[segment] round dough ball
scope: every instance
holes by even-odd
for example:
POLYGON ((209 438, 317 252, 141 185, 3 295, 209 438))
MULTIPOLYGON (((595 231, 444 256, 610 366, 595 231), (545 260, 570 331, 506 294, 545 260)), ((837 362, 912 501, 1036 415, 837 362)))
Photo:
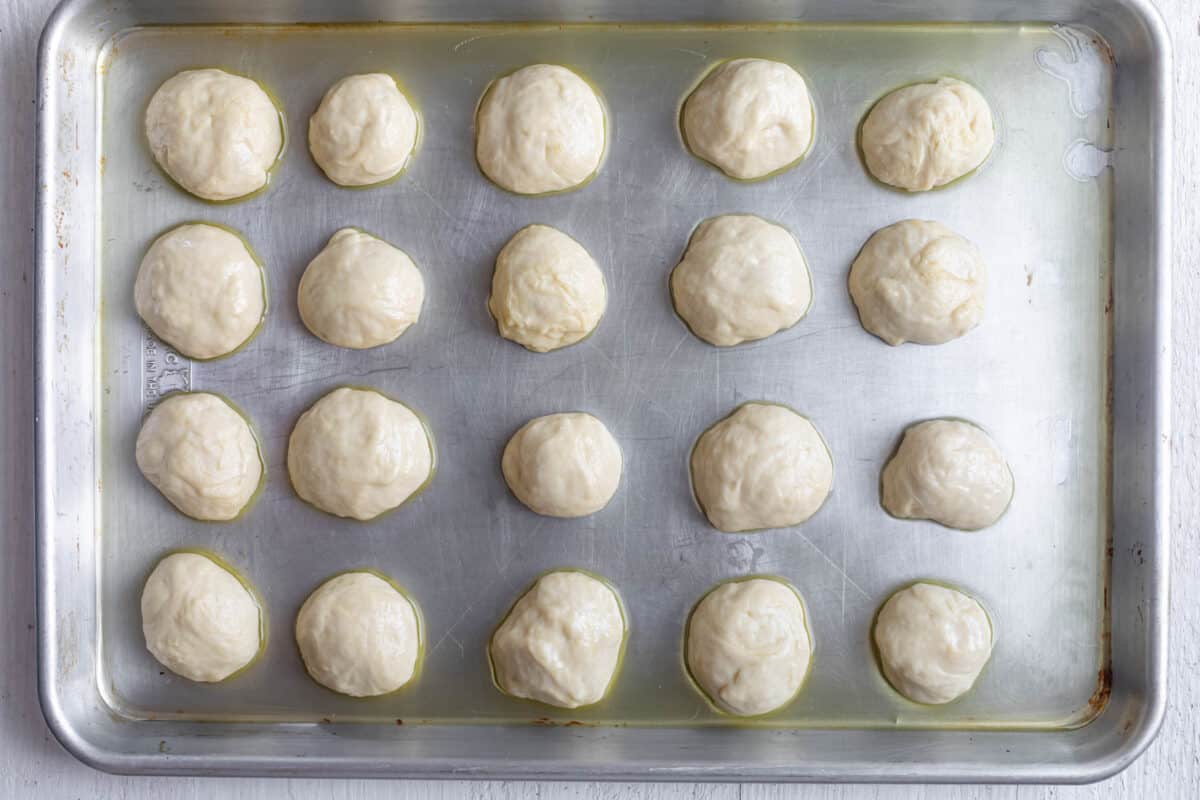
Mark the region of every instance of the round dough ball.
POLYGON ((882 476, 882 504, 888 513, 898 518, 929 519, 948 527, 964 530, 978 530, 994 524, 1006 512, 1014 492, 1013 474, 997 445, 987 433, 971 423, 949 419, 938 419, 913 425, 905 431, 899 448, 884 468, 882 476))
POLYGON ((707 594, 694 609, 689 622, 686 639, 686 660, 690 675, 713 704, 723 711, 740 716, 755 716, 769 713, 789 704, 799 691, 810 666, 812 647, 806 624, 804 607, 796 591, 789 585, 775 579, 755 578, 725 582, 707 594))
POLYGON ((894 689, 912 701, 927 704, 943 704, 955 700, 971 688, 990 657, 993 643, 991 624, 985 611, 975 599, 959 591, 928 583, 916 583, 891 595, 875 620, 874 637, 884 674, 894 689))
POLYGON ((158 337, 185 356, 198 359, 211 359, 232 353, 250 340, 258 331, 266 312, 265 280, 262 267, 246 243, 236 234, 212 224, 184 224, 170 230, 156 239, 142 260, 135 283, 134 298, 137 312, 158 337))
POLYGON ((305 667, 312 679, 335 692, 356 697, 378 696, 398 690, 410 681, 416 672, 422 646, 421 627, 413 602, 388 581, 371 572, 355 571, 341 574, 329 579, 312 592, 301 607, 296 620, 295 635, 305 667))
POLYGON ((598 171, 605 149, 606 125, 604 108, 595 90, 582 78, 564 66, 535 64, 520 69, 493 82, 482 97, 476 116, 476 159, 483 173, 500 187, 515 193, 529 195, 573 189, 587 182, 598 171))
POLYGON ((797 525, 811 517, 821 506, 831 490, 833 475, 831 455, 819 433, 808 419, 783 406, 756 402, 741 405, 734 412, 705 431, 696 442, 690 458, 692 484, 697 501, 712 525, 725 532, 751 531, 797 525))
POLYGON ((402 504, 420 490, 431 479, 434 468, 433 443, 423 422, 410 408, 373 390, 342 387, 327 394, 311 406, 298 420, 289 438, 287 464, 291 483, 301 499, 330 514, 362 520, 370 520, 402 504))
POLYGON ((147 648, 158 661, 173 672, 194 682, 213 682, 224 680, 248 665, 256 658, 262 647, 261 609, 252 593, 236 576, 209 557, 194 552, 179 552, 167 556, 158 563, 145 583, 141 598, 142 627, 147 648))
POLYGON ((585 338, 594 330, 606 310, 607 290, 602 272, 585 248, 569 236, 549 226, 530 225, 517 232, 500 251, 496 261, 488 307, 498 326, 500 335, 536 352, 546 352, 573 344, 585 338))
POLYGON ((255 81, 217 69, 200 69, 180 72, 163 83, 152 97, 145 113, 145 132, 154 158, 166 173, 185 190, 206 200, 221 201, 241 198, 265 187, 283 148, 282 114, 265 90, 255 81))
POLYGON ((370 186, 393 178, 404 169, 415 147, 418 131, 418 117, 392 75, 373 73, 348 76, 335 83, 325 94, 320 105, 309 121, 308 135, 309 147, 315 162, 335 184, 352 187, 370 186))
POLYGON ((301 320, 313 334, 330 344, 353 349, 370 348, 392 342, 418 321, 425 296, 425 285, 420 271, 407 254, 383 240, 355 228, 343 228, 334 234, 319 254, 308 265, 299 283, 298 304, 301 320))
POLYGON ((788 64, 755 58, 729 60, 714 68, 687 99, 683 107, 682 122, 685 141, 694 154, 716 166, 731 177, 746 180, 761 178, 799 162, 809 149, 813 139, 814 117, 811 99, 804 79, 788 64))
POLYGON ((586 516, 604 508, 617 490, 622 472, 622 453, 615 439, 600 420, 587 413, 557 413, 531 419, 515 433, 505 447, 502 457, 502 473, 511 491, 525 506, 542 515, 569 518, 586 516))
POLYGON ((880 182, 912 192, 928 190, 951 182, 973 171, 985 161, 992 149, 995 137, 991 110, 985 98, 972 86, 956 79, 942 78, 934 82, 916 84, 898 89, 888 94, 871 109, 862 125, 860 143, 867 168, 880 182))
POLYGON ((490 640, 489 654, 496 686, 506 694, 564 708, 575 708, 600 702, 615 680, 626 634, 626 624, 616 592, 607 583, 577 571, 561 570, 545 574, 517 601, 490 640))
POLYGON ((171 394, 155 407, 145 420, 136 439, 135 460, 143 475, 182 513, 199 520, 226 521, 239 516, 254 497, 262 481, 264 469, 258 442, 246 418, 225 399, 213 394, 197 392, 171 394))
POLYGON ((751 215, 733 214, 708 219, 697 227, 680 262, 671 273, 670 286, 675 309, 696 336, 716 346, 731 346, 746 341, 761 339, 794 325, 807 313, 812 301, 812 283, 806 260, 793 236, 784 228, 751 215))

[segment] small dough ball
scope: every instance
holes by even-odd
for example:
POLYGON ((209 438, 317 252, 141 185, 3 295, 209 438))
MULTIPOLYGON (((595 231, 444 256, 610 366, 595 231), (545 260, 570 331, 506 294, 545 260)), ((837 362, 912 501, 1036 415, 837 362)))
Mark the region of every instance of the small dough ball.
POLYGON ((793 588, 780 580, 756 578, 725 582, 707 594, 699 603, 691 615, 686 638, 686 659, 689 673, 708 698, 721 710, 739 716, 755 716, 769 713, 789 704, 799 691, 810 666, 812 647, 806 624, 803 604, 793 588))
POLYGON ((308 265, 299 283, 298 304, 301 318, 306 327, 320 339, 334 345, 356 349, 370 348, 392 342, 418 321, 425 296, 425 285, 420 271, 407 254, 383 240, 355 228, 343 228, 334 234, 323 249, 308 265))
POLYGON ((492 637, 488 651, 495 681, 501 691, 511 696, 533 700, 563 708, 575 708, 599 702, 607 693, 615 678, 626 634, 626 624, 616 592, 607 583, 577 571, 561 570, 544 574, 517 602, 492 637))
POLYGON ((422 645, 419 617, 412 601, 388 581, 371 572, 355 571, 335 576, 322 584, 305 599, 296 619, 295 636, 307 671, 314 681, 336 692, 355 697, 377 696, 398 690, 410 681, 416 672, 422 645))
POLYGON ((860 143, 868 171, 883 183, 912 192, 928 190, 951 182, 973 171, 985 161, 992 149, 995 137, 991 110, 985 98, 972 86, 956 79, 942 78, 935 82, 915 84, 895 90, 876 103, 863 122, 860 143))
POLYGON ((975 599, 959 591, 930 583, 916 583, 891 595, 875 620, 874 637, 884 674, 894 689, 912 701, 927 704, 943 704, 955 700, 971 688, 990 657, 993 643, 991 624, 985 611, 975 599))
POLYGON ((408 407, 373 390, 342 387, 327 394, 310 407, 298 420, 289 438, 287 464, 291 483, 301 499, 330 514, 362 520, 370 520, 402 504, 420 490, 432 477, 434 466, 433 443, 421 419, 408 407))
POLYGON ((992 438, 976 425, 958 420, 938 419, 913 425, 905 431, 899 447, 882 472, 882 504, 888 513, 898 518, 929 519, 948 527, 964 530, 978 530, 994 524, 1006 512, 1014 492, 1013 476, 1007 462, 992 438))
POLYGON ((393 178, 404 169, 416 144, 419 118, 392 75, 373 73, 353 75, 341 79, 326 92, 320 105, 309 121, 308 140, 313 159, 331 181, 343 186, 357 187, 373 185, 393 178))
POLYGON ((806 261, 795 238, 784 228, 752 215, 732 214, 708 219, 697 227, 680 262, 671 272, 670 285, 675 310, 696 336, 716 346, 731 346, 746 341, 762 339, 796 324, 809 310, 812 300, 812 282, 806 261))
POLYGON ((849 289, 864 328, 893 346, 909 341, 928 345, 945 343, 963 335, 975 327, 982 319, 986 290, 987 268, 979 252, 969 241, 937 222, 910 219, 895 223, 876 232, 869 238, 852 265, 849 280, 849 289))
POLYGON ((262 268, 247 244, 237 235, 218 226, 207 224, 183 224, 156 238, 142 260, 135 283, 134 298, 137 312, 158 337, 185 356, 198 359, 211 359, 232 353, 250 340, 257 332, 266 312, 265 282, 262 268))
POLYGON ((687 99, 683 107, 682 122, 685 141, 694 154, 716 166, 731 177, 746 180, 761 178, 798 162, 807 153, 813 138, 813 108, 806 82, 791 66, 779 62, 753 58, 728 60, 714 68, 687 99))
POLYGON ((705 431, 696 442, 690 460, 693 489, 698 503, 712 525, 726 533, 793 526, 804 522, 820 508, 831 490, 834 464, 823 439, 808 419, 783 406, 755 402, 741 405, 734 412, 705 431))
POLYGON ((573 344, 585 338, 594 330, 606 310, 607 290, 602 272, 585 248, 569 236, 549 226, 530 225, 517 232, 502 249, 497 257, 488 306, 502 336, 536 352, 546 352, 573 344))
POLYGON ((142 627, 147 648, 160 663, 178 675, 197 682, 214 682, 223 680, 249 665, 257 656, 262 646, 261 610, 254 596, 236 576, 209 557, 193 552, 179 552, 167 556, 158 563, 145 583, 141 598, 142 627))
POLYGON ((598 171, 605 149, 606 125, 604 108, 595 90, 582 78, 564 66, 535 64, 520 69, 493 82, 482 97, 476 117, 476 159, 483 173, 500 187, 515 193, 528 195, 573 189, 588 181, 598 171))
POLYGON ((233 519, 243 512, 255 495, 262 481, 264 469, 258 442, 247 420, 224 398, 204 392, 186 392, 171 395, 158 404, 145 420, 137 437, 135 451, 136 462, 143 475, 182 513, 199 520, 224 521, 233 519))
POLYGON ((282 114, 265 90, 255 81, 217 69, 200 69, 180 72, 163 83, 152 97, 145 114, 145 132, 154 158, 166 173, 185 190, 206 200, 221 201, 241 198, 263 188, 268 182, 271 170, 282 153, 283 143, 282 114))
POLYGON ((556 413, 532 419, 520 428, 507 443, 502 456, 502 473, 513 494, 530 509, 542 515, 569 518, 586 516, 604 508, 618 489, 622 468, 622 453, 615 439, 600 420, 587 413, 556 413))

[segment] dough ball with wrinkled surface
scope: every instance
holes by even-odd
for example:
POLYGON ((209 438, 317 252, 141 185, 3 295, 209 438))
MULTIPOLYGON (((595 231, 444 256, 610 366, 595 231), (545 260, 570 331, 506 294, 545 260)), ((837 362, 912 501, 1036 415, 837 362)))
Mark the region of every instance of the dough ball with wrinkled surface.
POLYGON ((308 135, 309 147, 315 162, 335 184, 353 187, 370 186, 393 178, 405 168, 416 144, 419 123, 415 111, 393 77, 382 73, 352 75, 341 79, 326 92, 320 105, 309 121, 308 135))
POLYGON ((507 443, 502 456, 502 473, 513 494, 525 505, 537 513, 548 516, 571 518, 589 515, 605 507, 617 490, 622 472, 622 455, 619 445, 602 422, 590 414, 573 412, 551 414, 533 419, 520 428, 507 443))

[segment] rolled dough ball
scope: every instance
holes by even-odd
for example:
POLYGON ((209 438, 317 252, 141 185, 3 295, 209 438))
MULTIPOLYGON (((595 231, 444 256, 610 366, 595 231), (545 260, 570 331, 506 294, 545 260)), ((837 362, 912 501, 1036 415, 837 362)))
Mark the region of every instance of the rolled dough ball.
POLYGON ((264 187, 283 148, 282 114, 265 90, 255 81, 217 69, 200 69, 180 72, 163 83, 152 97, 146 111, 144 125, 150 148, 157 162, 177 184, 189 192, 207 200, 221 201, 241 198, 264 187))
POLYGON ((315 162, 333 182, 343 186, 360 187, 380 183, 398 175, 406 166, 415 146, 418 132, 418 117, 392 75, 372 73, 352 75, 341 79, 326 92, 320 105, 309 121, 308 135, 309 147, 315 162))
POLYGON ((691 615, 686 638, 686 660, 691 676, 709 699, 721 710, 739 716, 755 716, 769 713, 789 704, 799 691, 810 666, 812 649, 802 602, 793 587, 779 580, 756 578, 724 582, 704 596, 691 615))
POLYGON ((905 431, 899 448, 884 468, 882 476, 882 504, 888 513, 898 518, 929 519, 948 527, 964 530, 978 530, 994 524, 1007 510, 1014 492, 1013 476, 1007 462, 992 438, 980 428, 970 423, 951 419, 938 419, 913 425, 905 431))
POLYGON ((893 594, 886 602, 876 618, 874 636, 884 674, 894 689, 912 701, 927 704, 943 704, 955 700, 971 688, 989 659, 993 644, 991 624, 985 611, 975 599, 959 591, 928 583, 916 583, 893 594))
POLYGON ((714 68, 687 99, 683 107, 682 124, 686 143, 697 156, 713 164, 731 177, 746 180, 761 178, 798 162, 808 150, 813 138, 813 108, 807 85, 802 77, 788 64, 756 58, 728 60, 714 68))
POLYGON ((261 610, 254 596, 232 573, 209 557, 191 552, 179 552, 167 556, 158 563, 145 583, 141 598, 142 627, 147 648, 158 661, 173 672, 192 681, 213 682, 224 680, 248 665, 256 658, 262 646, 261 610))
POLYGON ((562 708, 575 708, 600 702, 615 679, 626 633, 626 624, 616 593, 607 583, 577 571, 559 570, 544 575, 517 602, 491 638, 489 654, 495 681, 501 691, 511 696, 533 700, 562 708))
POLYGON ((307 328, 320 339, 338 346, 356 349, 372 348, 393 341, 419 320, 426 289, 421 273, 408 255, 383 240, 355 228, 343 228, 334 234, 323 249, 308 265, 299 284, 298 305, 301 318, 307 328))
POLYGON ((249 505, 262 481, 264 468, 257 440, 247 420, 224 398, 204 392, 185 392, 171 395, 158 404, 145 420, 136 439, 135 458, 140 471, 178 510, 195 519, 221 521, 234 519, 249 505))
POLYGON ((142 260, 135 283, 134 298, 137 312, 158 337, 185 356, 198 359, 210 359, 229 354, 248 342, 257 332, 266 312, 265 284, 262 267, 243 239, 228 230, 209 224, 183 224, 157 237, 142 260))
POLYGON ((976 326, 982 318, 986 292, 987 270, 979 251, 967 240, 937 222, 910 219, 895 223, 876 232, 869 238, 852 265, 849 280, 849 289, 864 328, 893 346, 910 340, 920 344, 940 344, 962 336, 976 326))
POLYGON ((705 431, 696 442, 690 458, 692 484, 697 501, 713 527, 726 532, 748 531, 797 525, 811 517, 824 502, 832 487, 833 465, 829 451, 820 435, 808 419, 781 405, 753 402, 741 405, 734 412, 705 431))
POLYGON ((985 98, 972 86, 956 79, 942 78, 934 82, 916 84, 898 89, 888 94, 871 109, 862 125, 860 143, 868 170, 881 182, 909 191, 925 191, 951 182, 978 168, 991 152, 995 137, 991 110, 985 98))
POLYGON ((572 518, 589 515, 605 507, 617 490, 622 470, 622 453, 615 439, 600 420, 587 413, 556 413, 532 419, 520 428, 507 443, 502 456, 502 473, 513 494, 530 509, 541 515, 572 518))
POLYGON ((493 82, 482 97, 476 116, 476 159, 483 173, 498 186, 515 193, 529 195, 572 189, 588 181, 598 170, 605 150, 606 125, 604 108, 595 90, 582 78, 564 66, 536 64, 524 67, 493 82))
POLYGON ((318 683, 336 692, 356 697, 378 696, 398 690, 411 680, 416 671, 422 648, 421 626, 413 602, 388 581, 371 572, 355 571, 341 574, 327 580, 309 595, 299 611, 295 626, 295 635, 307 672, 318 683))
POLYGON ((670 286, 675 309, 696 336, 714 345, 727 346, 764 338, 794 325, 807 313, 812 301, 812 285, 807 263, 794 237, 784 228, 751 215, 733 214, 708 219, 697 227, 680 262, 671 273, 670 286))
POLYGON ((341 517, 370 520, 402 504, 420 490, 432 477, 434 466, 433 443, 421 419, 408 407, 373 390, 341 387, 325 395, 299 418, 289 438, 287 464, 291 482, 298 496, 323 511, 341 517))

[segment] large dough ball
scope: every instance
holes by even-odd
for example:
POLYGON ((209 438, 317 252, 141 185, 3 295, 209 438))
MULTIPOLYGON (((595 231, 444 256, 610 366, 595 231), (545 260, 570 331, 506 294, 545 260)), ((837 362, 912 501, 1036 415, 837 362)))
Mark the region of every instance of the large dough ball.
POLYGON ((326 92, 319 107, 310 119, 308 133, 309 148, 316 163, 334 183, 345 186, 360 187, 383 182, 399 174, 407 164, 416 143, 418 128, 418 117, 392 75, 373 73, 353 75, 341 79, 326 92))
POLYGON ((163 83, 152 97, 145 114, 145 132, 154 158, 171 178, 184 189, 204 199, 219 201, 241 198, 264 187, 283 148, 282 114, 265 90, 253 80, 216 69, 200 69, 180 72, 163 83))
POLYGON ((502 473, 513 494, 530 509, 540 514, 557 517, 581 517, 597 512, 606 506, 618 488, 622 469, 622 453, 616 441, 601 421, 587 413, 557 413, 533 419, 520 428, 507 443, 502 456, 502 473))

